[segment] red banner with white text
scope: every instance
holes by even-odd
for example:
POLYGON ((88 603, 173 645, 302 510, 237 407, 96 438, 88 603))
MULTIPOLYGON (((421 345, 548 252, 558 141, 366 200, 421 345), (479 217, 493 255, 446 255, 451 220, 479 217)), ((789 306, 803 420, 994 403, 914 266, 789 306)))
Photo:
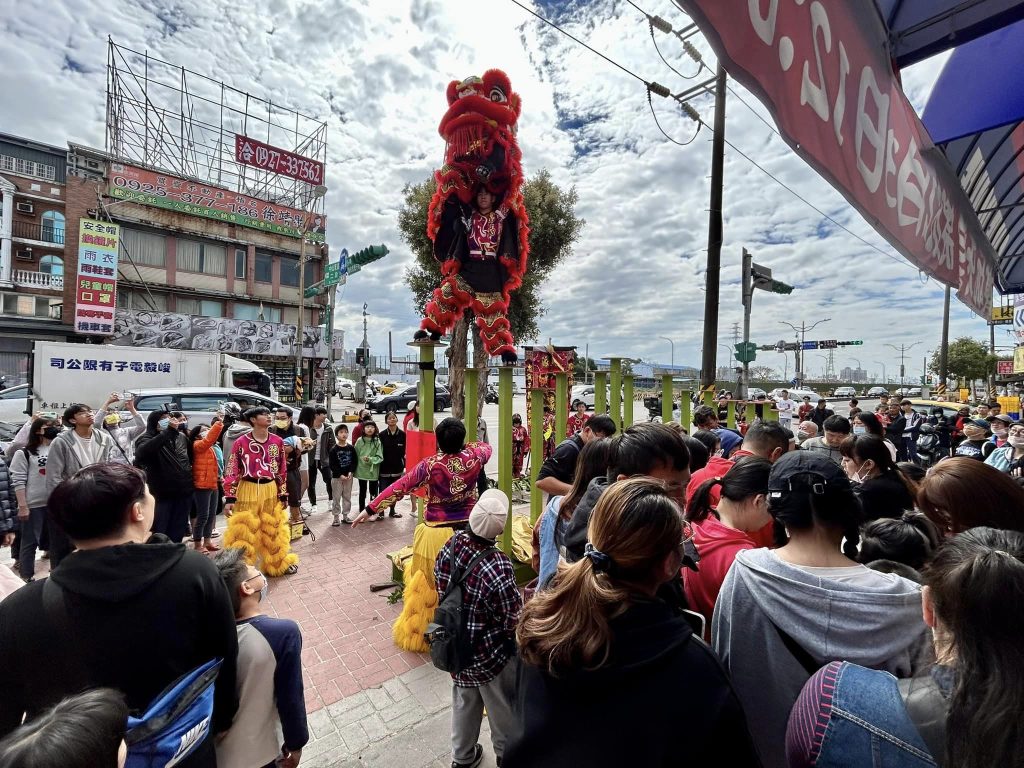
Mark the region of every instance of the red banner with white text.
POLYGON ((770 0, 681 0, 730 73, 768 107, 788 144, 838 190, 892 246, 922 271, 957 289, 958 298, 982 317, 989 318, 996 257, 955 174, 932 141, 903 92, 889 58, 886 28, 873 2, 770 0))

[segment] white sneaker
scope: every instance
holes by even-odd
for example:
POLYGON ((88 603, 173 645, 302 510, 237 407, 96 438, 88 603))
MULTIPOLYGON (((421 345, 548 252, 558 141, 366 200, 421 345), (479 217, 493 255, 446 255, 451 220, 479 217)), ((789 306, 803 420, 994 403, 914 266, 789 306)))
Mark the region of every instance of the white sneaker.
MULTIPOLYGON (((333 515, 332 527, 337 527, 341 525, 340 517, 337 513, 333 515)), ((347 519, 346 522, 348 522, 347 519)))
POLYGON ((313 514, 317 513, 318 510, 316 505, 313 505, 309 507, 309 514, 313 514))

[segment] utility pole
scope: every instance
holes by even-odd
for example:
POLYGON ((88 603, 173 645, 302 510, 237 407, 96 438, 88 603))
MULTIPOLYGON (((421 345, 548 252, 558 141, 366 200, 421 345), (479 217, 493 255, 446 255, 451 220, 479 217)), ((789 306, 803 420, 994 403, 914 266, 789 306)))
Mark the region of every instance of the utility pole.
MULTIPOLYGON (((753 289, 752 256, 744 247, 741 260, 742 276, 741 285, 743 313, 743 342, 746 346, 749 341, 753 289)), ((740 400, 746 399, 749 389, 749 361, 742 361, 741 383, 739 395, 740 400)))
POLYGON ((317 200, 326 194, 327 188, 321 184, 309 189, 309 200, 305 208, 302 228, 300 232, 298 306, 298 317, 296 339, 296 350, 295 373, 293 395, 298 406, 305 402, 303 388, 304 361, 303 357, 305 318, 305 251, 306 240, 309 230, 309 226, 314 214, 313 209, 317 200))
POLYGON ((368 312, 367 311, 368 305, 364 302, 363 309, 363 335, 360 347, 364 350, 360 389, 360 394, 361 400, 365 404, 369 362, 368 326, 367 323, 368 312))
POLYGON ((726 73, 720 62, 716 74, 716 97, 714 118, 708 240, 708 249, 703 339, 701 383, 703 389, 715 387, 716 372, 721 253, 723 238, 723 191, 726 73))
POLYGON ((795 354, 796 368, 794 376, 797 380, 797 386, 802 386, 805 363, 804 347, 805 337, 807 332, 812 330, 822 323, 829 322, 832 318, 825 318, 807 326, 806 321, 802 321, 799 328, 785 321, 779 321, 780 323, 788 326, 793 330, 797 337, 798 341, 798 349, 795 354))
POLYGON ((898 347, 892 344, 885 344, 889 347, 900 353, 900 379, 901 387, 905 385, 905 353, 922 342, 915 342, 910 345, 902 344, 898 347))
POLYGON ((939 371, 940 385, 944 393, 947 384, 948 374, 948 341, 949 327, 950 305, 950 286, 946 285, 944 295, 944 306, 939 363, 939 371))
POLYGON ((327 384, 327 407, 329 415, 332 413, 332 398, 335 391, 337 378, 334 366, 334 325, 335 317, 337 292, 338 286, 331 287, 331 295, 329 301, 327 322, 325 330, 325 334, 328 348, 328 367, 327 374, 329 378, 327 384))

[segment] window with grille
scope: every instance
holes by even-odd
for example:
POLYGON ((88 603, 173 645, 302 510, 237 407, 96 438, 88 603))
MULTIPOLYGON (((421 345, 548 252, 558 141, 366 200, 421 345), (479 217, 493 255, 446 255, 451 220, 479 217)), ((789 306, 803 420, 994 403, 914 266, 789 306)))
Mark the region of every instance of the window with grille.
POLYGON ((177 239, 177 268, 181 270, 206 274, 225 275, 226 248, 222 245, 182 239, 177 239))
POLYGON ((166 240, 164 236, 122 227, 120 235, 120 257, 126 262, 130 263, 129 257, 137 265, 164 267, 166 262, 166 240))

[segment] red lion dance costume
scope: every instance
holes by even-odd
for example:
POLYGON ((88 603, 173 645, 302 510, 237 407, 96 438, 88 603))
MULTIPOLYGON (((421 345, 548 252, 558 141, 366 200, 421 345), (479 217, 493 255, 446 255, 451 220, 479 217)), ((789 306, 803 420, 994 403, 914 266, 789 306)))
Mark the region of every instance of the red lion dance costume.
POLYGON ((517 360, 508 317, 510 293, 521 285, 528 258, 528 219, 523 200, 521 154, 515 136, 521 103, 506 74, 494 68, 483 75, 449 83, 446 93, 449 107, 438 129, 447 142, 443 167, 434 174, 437 187, 428 209, 427 234, 433 242, 433 255, 441 263, 442 282, 425 306, 425 317, 415 338, 436 340, 451 329, 468 307, 474 314, 486 352, 508 363, 517 360))

